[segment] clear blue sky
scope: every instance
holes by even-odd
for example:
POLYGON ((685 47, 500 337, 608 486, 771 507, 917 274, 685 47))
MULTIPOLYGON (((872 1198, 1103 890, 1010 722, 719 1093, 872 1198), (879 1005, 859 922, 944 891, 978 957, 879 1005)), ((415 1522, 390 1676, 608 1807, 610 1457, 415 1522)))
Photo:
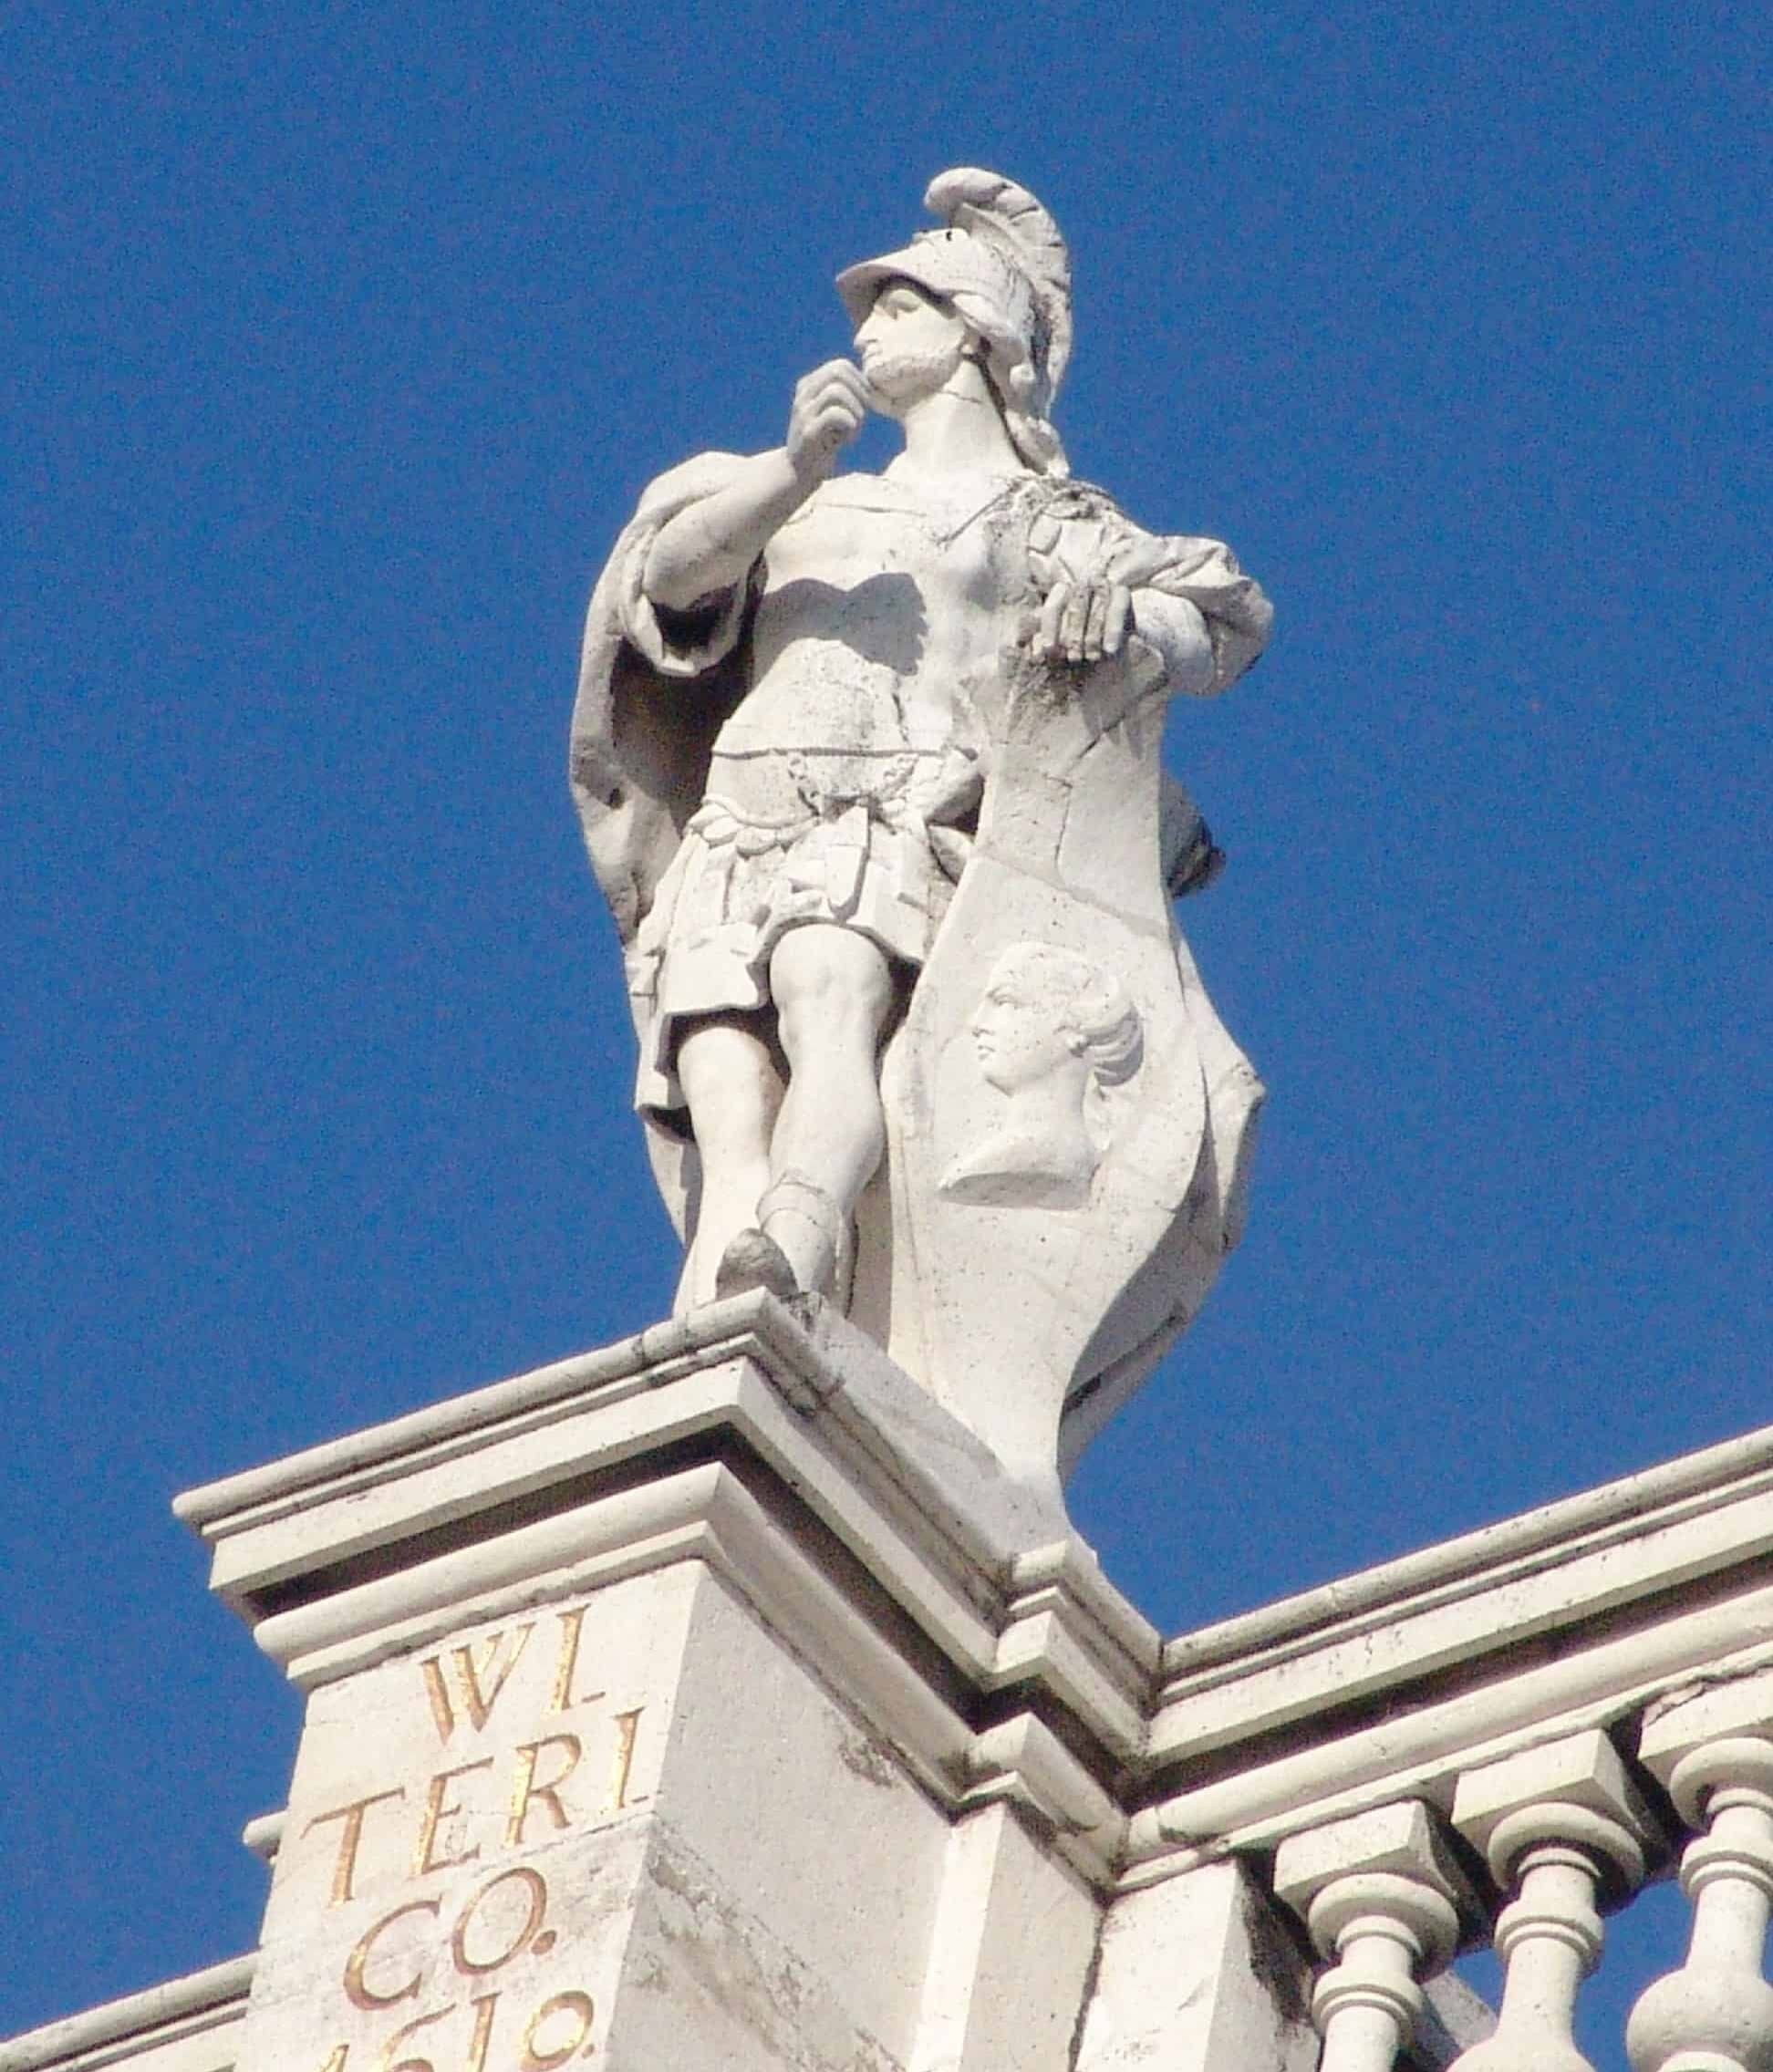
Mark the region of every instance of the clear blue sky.
POLYGON ((581 859, 563 771, 580 616, 593 573, 644 480, 699 447, 775 443, 794 378, 846 342, 831 275, 911 229, 924 181, 955 161, 1009 171, 1052 206, 1076 250, 1079 352, 1059 414, 1075 464, 1151 526, 1227 537, 1278 603, 1271 653, 1223 702, 1177 715, 1170 749, 1232 859, 1186 919, 1218 1005, 1272 1087, 1251 1231, 1192 1338, 1084 1465, 1073 1507, 1118 1582, 1174 1632, 1764 1423, 1768 1241, 1767 291, 1766 57, 1749 12, 1716 5, 1135 7, 804 6, 62 6, 25 3, 1 23, 5 528, 0 984, 5 985, 5 1720, 0 1737, 0 2034, 236 1952, 254 1939, 262 1878, 234 1836, 284 1791, 296 1715, 167 1514, 174 1490, 643 1326, 667 1305, 675 1259, 625 1107, 630 1058, 612 933, 581 859))

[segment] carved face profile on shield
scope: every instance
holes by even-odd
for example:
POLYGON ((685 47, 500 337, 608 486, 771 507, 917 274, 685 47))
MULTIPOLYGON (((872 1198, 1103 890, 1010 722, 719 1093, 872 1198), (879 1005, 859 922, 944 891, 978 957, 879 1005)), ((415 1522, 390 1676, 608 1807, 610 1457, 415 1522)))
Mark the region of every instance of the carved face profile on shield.
POLYGON ((969 1023, 983 1084, 1000 1098, 975 1142, 950 1165, 940 1184, 949 1200, 1063 1209, 1083 1208, 1111 1132, 1104 1095, 1131 1081, 1140 1065, 1144 1036, 1137 1010, 1113 973, 1072 952, 1033 943, 1014 944, 998 958, 969 1023))

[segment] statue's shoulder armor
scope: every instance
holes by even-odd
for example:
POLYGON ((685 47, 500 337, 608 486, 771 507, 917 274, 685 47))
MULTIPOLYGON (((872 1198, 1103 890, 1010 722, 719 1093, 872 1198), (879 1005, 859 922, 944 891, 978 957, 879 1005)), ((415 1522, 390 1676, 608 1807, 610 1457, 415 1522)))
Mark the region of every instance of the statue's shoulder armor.
POLYGON ((1065 551, 1094 534, 1093 561, 1104 557, 1108 547, 1137 534, 1138 530, 1104 490, 1076 479, 1038 475, 1030 477, 1018 490, 1018 513, 1025 528, 1030 571, 1038 592, 1044 593, 1062 574, 1077 575, 1077 553, 1065 551))
POLYGON ((1115 520, 1124 523, 1129 523, 1110 493, 1099 486, 1075 477, 1040 474, 1027 477, 1021 488, 1032 512, 1059 520, 1115 520))

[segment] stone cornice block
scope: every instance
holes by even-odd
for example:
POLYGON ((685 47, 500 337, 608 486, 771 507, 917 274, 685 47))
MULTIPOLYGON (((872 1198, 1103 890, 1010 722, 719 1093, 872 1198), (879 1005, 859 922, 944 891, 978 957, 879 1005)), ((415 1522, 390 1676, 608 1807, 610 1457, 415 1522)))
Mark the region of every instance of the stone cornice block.
POLYGON ((309 1519, 321 1504, 333 1504, 325 1549, 333 1563, 409 1539, 496 1501, 517 1501, 590 1466, 607 1472, 731 1419, 731 1389, 687 1387, 736 1360, 753 1363, 783 1409, 817 1426, 824 1452, 842 1459, 876 1503, 937 1564, 981 1576, 994 1592, 1018 1556, 1067 1536, 1069 1524, 1055 1503, 1009 1481, 981 1445, 862 1337, 816 1306, 809 1325, 764 1293, 718 1303, 601 1350, 546 1366, 191 1492, 175 1501, 175 1512, 216 1549, 213 1587, 246 1616, 258 1598, 315 1566, 309 1519), (465 1456, 473 1463, 470 1475, 450 1472, 465 1456))
POLYGON ((1380 1874, 1413 1880, 1453 1903, 1468 1918, 1476 1914, 1475 1896, 1440 1832, 1436 1816, 1419 1801, 1405 1801, 1380 1808, 1289 1837, 1277 1852, 1272 1881, 1277 1897, 1303 1921, 1319 1895, 1337 1881, 1353 1876, 1380 1874))
POLYGON ((1540 1841, 1564 1840, 1584 1848, 1598 1859, 1615 1887, 1633 1888, 1643 1874, 1644 1853, 1661 1839, 1657 1823, 1606 1733, 1592 1730, 1529 1747, 1461 1776, 1455 1797, 1452 1821, 1469 1842, 1486 1855, 1498 1884, 1507 1887, 1520 1852, 1540 1841))
POLYGON ((1632 1825, 1647 1821, 1647 1808, 1607 1735, 1592 1730, 1525 1749, 1462 1776, 1456 1794, 1453 1817, 1456 1825, 1480 1849, 1503 1816, 1528 1806, 1548 1802, 1581 1807, 1632 1825))
POLYGON ((1682 1818, 1693 1829, 1706 1824, 1713 1794, 1720 1786, 1735 1795, 1750 1793, 1773 1810, 1773 1671, 1751 1674, 1726 1675, 1672 1692, 1646 1713, 1640 1735, 1639 1758, 1664 1787, 1682 1818))
POLYGON ((1052 1847, 1085 1880, 1098 1886, 1110 1880, 1124 1841, 1125 1822, 1119 1804, 1038 1717, 1023 1713, 974 1735, 964 1763, 966 1787, 957 1804, 964 1811, 1004 1798, 1032 1816, 1036 1829, 1051 1837, 1052 1847))
POLYGON ((990 1686, 1001 1691, 1038 1675, 1082 1716, 1115 1721, 1115 1746, 1123 1760, 1143 1756, 1156 1633, 1105 1578, 1090 1549, 1073 1535, 1017 1559, 1010 1565, 990 1686), (1138 1694, 1132 1709, 1126 1700, 1138 1694))
POLYGON ((756 1292, 707 1308, 607 1350, 543 1369, 189 1494, 176 1507, 213 1549, 213 1585, 298 1684, 311 1688, 426 1642, 464 1620, 503 1616, 546 1589, 588 1587, 683 1559, 706 1560, 835 1673, 864 1711, 908 1742, 913 1766, 957 1788, 969 1707, 992 1698, 1000 1719, 1019 1693, 1074 1718, 1103 1777, 1139 1756, 1159 1646, 1157 1634, 1109 1583, 1050 1495, 1013 1483, 973 1436, 859 1334, 816 1302, 790 1310, 756 1292))

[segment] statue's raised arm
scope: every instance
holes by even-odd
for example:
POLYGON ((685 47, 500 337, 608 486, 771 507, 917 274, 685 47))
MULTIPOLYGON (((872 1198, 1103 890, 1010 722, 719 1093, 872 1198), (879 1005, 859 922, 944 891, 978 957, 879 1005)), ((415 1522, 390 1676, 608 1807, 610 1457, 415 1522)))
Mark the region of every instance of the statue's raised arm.
POLYGON ((1170 889, 1205 881, 1217 853, 1158 757, 1167 698, 1221 690, 1260 654, 1270 607, 1222 544, 1142 532, 1100 490, 1073 480, 1050 412, 1071 348, 1070 259, 1053 221, 1023 188, 965 168, 939 176, 926 197, 943 226, 839 276, 856 354, 808 373, 793 390, 783 446, 755 456, 708 452, 656 480, 618 541, 592 599, 573 735, 572 776, 594 866, 621 930, 640 1052, 637 1094, 661 1188, 687 1244, 680 1309, 754 1286, 838 1305, 1027 1479, 1047 1482, 1188 1321, 1238 1231, 1258 1081, 1213 1014, 1169 912, 1170 889), (835 469, 869 409, 899 422, 904 449, 879 475, 835 469))

